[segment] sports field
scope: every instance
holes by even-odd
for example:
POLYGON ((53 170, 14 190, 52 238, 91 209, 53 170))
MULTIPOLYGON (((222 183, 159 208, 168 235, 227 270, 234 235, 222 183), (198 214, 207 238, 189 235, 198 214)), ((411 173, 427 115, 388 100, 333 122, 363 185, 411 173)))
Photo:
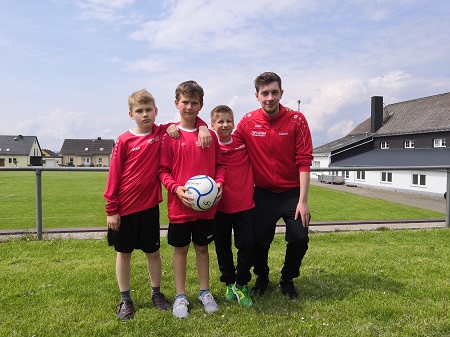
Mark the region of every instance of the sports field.
MULTIPOLYGON (((105 226, 105 216, 103 195, 107 176, 107 172, 90 172, 44 171, 42 174, 43 228, 68 228, 105 226)), ((438 212, 373 198, 365 197, 339 191, 330 190, 319 186, 311 186, 310 191, 309 204, 312 217, 312 221, 375 220, 439 218, 445 218, 445 214, 438 212)), ((36 229, 36 180, 34 172, 12 172, 0 171, 0 229, 36 229)), ((168 224, 166 204, 165 199, 160 206, 162 224, 168 224)), ((163 198, 167 193, 163 188, 163 198)))

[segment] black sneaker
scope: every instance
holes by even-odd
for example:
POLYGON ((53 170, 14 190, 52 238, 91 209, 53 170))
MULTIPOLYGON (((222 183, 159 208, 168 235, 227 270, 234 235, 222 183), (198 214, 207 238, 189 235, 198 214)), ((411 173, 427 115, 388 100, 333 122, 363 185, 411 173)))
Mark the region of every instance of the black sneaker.
POLYGON ((251 291, 254 295, 261 296, 266 292, 269 283, 269 279, 267 278, 265 278, 257 277, 256 281, 254 285, 251 289, 251 291))
POLYGON ((294 284, 292 280, 286 281, 282 281, 284 280, 280 281, 279 286, 281 289, 282 294, 289 297, 289 299, 293 300, 298 299, 298 294, 294 286, 294 284))
POLYGON ((152 295, 151 300, 154 306, 159 309, 159 310, 164 311, 168 310, 170 307, 170 303, 162 293, 160 293, 158 294, 152 295))
POLYGON ((131 319, 134 315, 134 309, 133 302, 130 300, 122 300, 117 306, 117 315, 120 320, 124 321, 128 319, 131 319))

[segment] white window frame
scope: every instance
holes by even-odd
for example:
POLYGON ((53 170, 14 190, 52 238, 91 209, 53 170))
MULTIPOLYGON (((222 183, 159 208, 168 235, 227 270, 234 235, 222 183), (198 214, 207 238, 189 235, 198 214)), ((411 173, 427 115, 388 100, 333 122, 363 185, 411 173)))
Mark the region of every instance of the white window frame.
POLYGON ((412 186, 416 186, 425 187, 426 185, 426 175, 424 174, 413 173, 411 176, 411 182, 412 186))
POLYGON ((389 149, 389 142, 385 141, 381 142, 380 143, 380 148, 383 149, 389 149))
POLYGON ((433 142, 433 147, 436 148, 445 147, 447 146, 446 139, 444 138, 440 138, 438 139, 434 139, 433 142))
POLYGON ((356 180, 366 181, 365 180, 365 171, 361 170, 357 170, 356 173, 356 180))
POLYGON ((404 142, 404 146, 405 150, 407 148, 414 148, 415 146, 414 140, 405 140, 404 142))
POLYGON ((381 174, 381 182, 384 183, 392 183, 392 172, 390 172, 382 171, 381 174))
POLYGON ((348 171, 342 171, 342 176, 345 178, 343 179, 348 179, 350 178, 350 174, 349 172, 351 171, 346 170, 348 171))

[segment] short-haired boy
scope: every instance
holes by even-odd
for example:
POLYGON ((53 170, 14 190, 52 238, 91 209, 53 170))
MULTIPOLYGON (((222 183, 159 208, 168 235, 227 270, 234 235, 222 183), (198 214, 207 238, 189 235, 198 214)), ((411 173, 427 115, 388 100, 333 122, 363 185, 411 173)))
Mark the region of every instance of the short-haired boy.
POLYGON ((185 285, 186 280, 187 256, 191 240, 195 249, 197 270, 200 286, 200 294, 199 298, 203 305, 205 312, 212 313, 218 310, 218 306, 209 290, 209 259, 208 246, 213 240, 215 206, 205 211, 197 211, 191 208, 193 198, 184 193, 187 189, 184 185, 190 177, 197 175, 207 175, 215 179, 221 195, 226 170, 217 138, 212 136, 212 145, 202 150, 197 141, 197 129, 194 122, 203 106, 204 91, 196 81, 187 81, 180 84, 175 90, 175 105, 180 113, 181 119, 179 126, 180 137, 177 139, 165 136, 162 143, 159 176, 162 183, 168 191, 168 214, 169 220, 168 243, 174 247, 173 262, 173 267, 176 291, 176 298, 173 305, 173 315, 178 318, 186 318, 189 314, 185 285))
MULTIPOLYGON (((166 311, 171 306, 160 290, 161 275, 160 236, 159 204, 162 200, 161 185, 158 179, 157 172, 159 165, 160 145, 167 126, 154 124, 158 112, 154 97, 144 89, 135 92, 128 98, 129 116, 136 124, 135 128, 130 129, 118 137, 113 150, 104 198, 107 202, 105 209, 107 214, 108 240, 109 245, 114 247, 117 252, 116 257, 116 275, 121 297, 120 301, 117 307, 117 315, 119 319, 124 320, 134 317, 134 307, 130 292, 131 257, 134 249, 141 249, 147 257, 147 265, 152 289, 151 300, 156 308, 166 311)), ((202 142, 210 138, 210 133, 203 121, 198 119, 198 123, 202 125, 202 142)))
POLYGON ((236 297, 241 306, 251 306, 252 304, 247 285, 251 278, 251 269, 254 257, 253 212, 254 203, 253 198, 254 188, 253 173, 245 143, 240 139, 231 135, 234 129, 234 117, 232 109, 225 105, 218 105, 211 112, 211 127, 216 131, 224 160, 227 166, 226 179, 227 183, 224 187, 222 197, 217 207, 217 211, 215 216, 214 237, 216 252, 221 275, 220 280, 226 284, 225 299, 232 300, 236 297), (235 267, 232 249, 232 231, 234 235, 234 243, 237 250, 237 262, 235 267))

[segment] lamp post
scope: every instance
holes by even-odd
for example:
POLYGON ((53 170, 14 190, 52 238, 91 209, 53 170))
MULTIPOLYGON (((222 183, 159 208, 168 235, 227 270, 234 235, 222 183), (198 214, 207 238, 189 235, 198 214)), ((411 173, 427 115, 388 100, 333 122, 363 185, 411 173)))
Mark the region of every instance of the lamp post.
POLYGON ((298 106, 298 110, 296 111, 300 111, 300 108, 301 100, 298 100, 297 102, 298 106))

